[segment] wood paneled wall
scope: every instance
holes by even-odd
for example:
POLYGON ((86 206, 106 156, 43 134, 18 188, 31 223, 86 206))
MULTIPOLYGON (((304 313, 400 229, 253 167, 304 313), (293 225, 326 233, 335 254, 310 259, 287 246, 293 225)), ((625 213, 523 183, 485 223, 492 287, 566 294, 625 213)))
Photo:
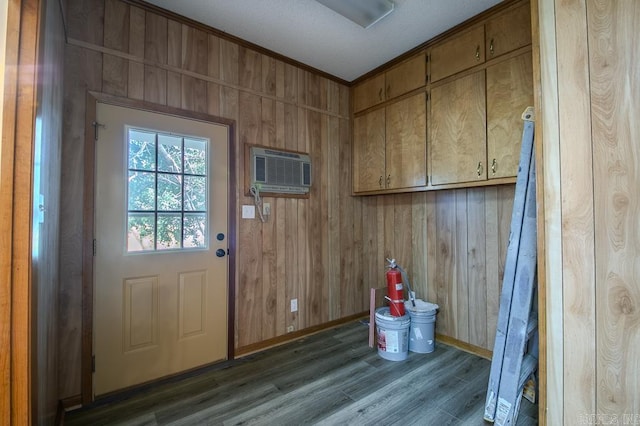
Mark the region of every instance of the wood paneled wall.
POLYGON ((286 334, 288 329, 301 330, 367 311, 369 288, 384 285, 385 257, 395 257, 407 270, 419 297, 439 303, 438 333, 487 349, 492 349, 503 260, 509 232, 513 185, 475 189, 363 197, 351 197, 351 129, 348 86, 189 24, 121 0, 67 0, 68 43, 65 53, 65 123, 64 127, 61 262, 60 325, 60 384, 63 397, 77 397, 80 393, 82 193, 85 93, 89 90, 212 114, 236 121, 237 224, 235 346, 238 351, 286 334), (266 197, 262 201, 271 203, 272 213, 265 222, 240 219, 241 205, 254 202, 243 194, 245 142, 309 152, 313 163, 313 185, 308 199, 266 197), (298 312, 290 313, 290 300, 298 298, 298 312))
POLYGON ((543 139, 537 150, 543 157, 544 245, 545 283, 543 304, 546 316, 546 409, 541 412, 541 422, 548 424, 637 424, 640 411, 640 262, 640 144, 640 128, 636 119, 640 110, 640 72, 637 59, 639 36, 637 25, 640 20, 640 4, 631 1, 581 0, 558 1, 537 0, 540 35, 540 85, 542 92, 537 101, 539 127, 543 139))
POLYGON ((64 32, 61 8, 58 0, 42 0, 40 20, 41 26, 40 47, 37 108, 35 112, 34 159, 34 196, 32 200, 34 215, 42 220, 34 220, 32 244, 32 296, 34 300, 33 324, 35 335, 33 351, 35 373, 33 377, 36 390, 34 401, 37 424, 50 424, 54 422, 59 403, 58 386, 58 332, 59 254, 59 229, 61 154, 63 113, 63 88, 59 83, 63 78, 64 32))

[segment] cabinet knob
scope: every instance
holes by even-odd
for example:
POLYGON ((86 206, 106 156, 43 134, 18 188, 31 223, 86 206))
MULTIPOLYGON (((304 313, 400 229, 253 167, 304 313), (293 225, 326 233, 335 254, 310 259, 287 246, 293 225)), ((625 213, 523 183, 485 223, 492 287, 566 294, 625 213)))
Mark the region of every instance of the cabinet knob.
POLYGON ((478 177, 480 177, 482 175, 483 171, 483 168, 481 160, 479 163, 478 161, 477 172, 478 177))
POLYGON ((480 59, 480 47, 478 44, 476 49, 475 56, 475 57, 478 62, 480 59))
POLYGON ((383 95, 383 90, 381 87, 379 90, 379 100, 381 101, 383 100, 382 93, 383 95))
POLYGON ((493 57, 494 53, 494 39, 492 39, 490 40, 489 49, 490 53, 493 57))
POLYGON ((383 176, 381 175, 379 179, 379 185, 381 189, 383 186, 383 176))
POLYGON ((391 186, 390 185, 390 181, 391 181, 390 173, 387 177, 386 182, 387 187, 391 186))
POLYGON ((495 158, 494 158, 492 162, 491 169, 493 174, 497 173, 496 172, 497 162, 495 158))

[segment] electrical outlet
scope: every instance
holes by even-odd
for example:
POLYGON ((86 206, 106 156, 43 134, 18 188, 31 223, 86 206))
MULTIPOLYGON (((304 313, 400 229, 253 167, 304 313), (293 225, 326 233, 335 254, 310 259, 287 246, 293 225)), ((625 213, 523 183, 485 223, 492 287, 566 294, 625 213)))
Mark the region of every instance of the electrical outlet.
POLYGON ((287 332, 289 333, 294 331, 294 327, 293 325, 289 325, 287 328, 287 332))
POLYGON ((265 216, 269 216, 271 213, 271 207, 270 203, 264 203, 263 206, 263 215, 265 216))
POLYGON ((298 303, 297 299, 291 299, 291 312, 297 312, 298 310, 298 303))

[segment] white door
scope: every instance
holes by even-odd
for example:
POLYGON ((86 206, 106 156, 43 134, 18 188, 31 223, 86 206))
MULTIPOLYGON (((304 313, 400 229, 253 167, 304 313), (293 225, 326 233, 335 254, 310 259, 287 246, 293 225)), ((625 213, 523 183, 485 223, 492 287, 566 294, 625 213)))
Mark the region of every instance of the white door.
POLYGON ((228 190, 228 126, 98 103, 99 138, 96 142, 94 296, 94 349, 95 359, 94 394, 100 395, 224 359, 227 355, 227 306, 228 284, 227 236, 228 190))

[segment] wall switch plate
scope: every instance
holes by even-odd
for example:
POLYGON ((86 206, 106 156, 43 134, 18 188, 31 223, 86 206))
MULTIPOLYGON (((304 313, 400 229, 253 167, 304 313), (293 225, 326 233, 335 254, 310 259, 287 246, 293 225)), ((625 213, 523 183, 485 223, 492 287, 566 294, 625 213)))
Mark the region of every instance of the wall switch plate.
POLYGON ((291 312, 297 312, 298 308, 298 303, 297 299, 291 299, 291 312))
POLYGON ((242 208, 242 218, 245 219, 251 219, 255 218, 255 206, 251 205, 243 205, 242 208))
POLYGON ((271 213, 271 207, 270 203, 264 203, 263 206, 263 215, 265 216, 269 216, 271 213))

